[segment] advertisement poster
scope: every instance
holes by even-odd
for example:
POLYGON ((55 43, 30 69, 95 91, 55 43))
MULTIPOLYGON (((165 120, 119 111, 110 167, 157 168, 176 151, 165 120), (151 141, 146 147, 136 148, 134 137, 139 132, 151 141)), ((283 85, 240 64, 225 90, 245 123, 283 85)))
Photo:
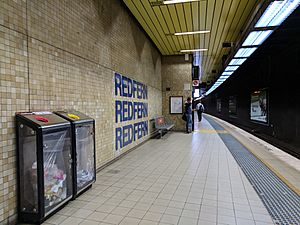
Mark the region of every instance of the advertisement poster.
POLYGON ((268 106, 267 91, 266 89, 262 89, 264 90, 254 91, 251 95, 251 107, 250 112, 251 120, 267 123, 268 121, 268 106))
POLYGON ((237 114, 237 103, 236 96, 229 96, 229 115, 234 116, 238 115, 237 114))
POLYGON ((170 114, 182 114, 183 112, 183 97, 181 96, 170 96, 170 114))

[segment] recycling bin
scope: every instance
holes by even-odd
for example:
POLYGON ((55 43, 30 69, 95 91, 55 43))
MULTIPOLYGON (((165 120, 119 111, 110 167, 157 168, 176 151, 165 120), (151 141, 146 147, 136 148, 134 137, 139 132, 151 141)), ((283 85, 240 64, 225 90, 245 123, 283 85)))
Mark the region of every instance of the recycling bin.
POLYGON ((71 132, 71 126, 70 122, 50 112, 26 112, 26 113, 16 113, 17 150, 18 194, 18 210, 19 222, 28 223, 37 223, 39 224, 69 201, 73 197, 72 178, 72 163, 71 132))
POLYGON ((95 120, 92 118, 80 112, 76 111, 58 111, 54 113, 71 122, 72 138, 72 155, 74 163, 73 166, 73 198, 75 198, 81 193, 91 186, 95 182, 96 178, 96 171, 95 164, 96 166, 95 157, 95 120))

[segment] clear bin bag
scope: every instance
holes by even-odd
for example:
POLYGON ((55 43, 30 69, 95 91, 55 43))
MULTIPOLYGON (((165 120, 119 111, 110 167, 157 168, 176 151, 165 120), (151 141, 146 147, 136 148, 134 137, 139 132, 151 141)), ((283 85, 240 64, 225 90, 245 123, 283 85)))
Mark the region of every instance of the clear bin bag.
POLYGON ((43 141, 44 171, 44 192, 45 208, 47 212, 48 208, 54 206, 62 201, 67 198, 68 186, 67 178, 70 179, 70 173, 71 163, 70 159, 71 155, 70 156, 69 131, 60 131, 55 133, 45 134, 43 141))
POLYGON ((83 187, 88 183, 94 179, 94 146, 93 129, 93 125, 91 124, 89 125, 85 125, 76 127, 76 143, 77 165, 77 186, 79 189, 83 187))

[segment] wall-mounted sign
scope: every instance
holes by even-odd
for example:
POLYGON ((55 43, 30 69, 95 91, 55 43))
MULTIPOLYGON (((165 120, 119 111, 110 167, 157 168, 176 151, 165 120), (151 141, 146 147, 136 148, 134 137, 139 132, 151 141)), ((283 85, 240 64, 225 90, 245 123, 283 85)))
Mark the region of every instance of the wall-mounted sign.
POLYGON ((251 120, 267 123, 268 121, 268 102, 267 89, 261 89, 263 90, 258 90, 251 93, 251 101, 250 116, 251 120))
POLYGON ((190 91, 191 89, 191 84, 189 83, 184 83, 184 91, 190 91))
POLYGON ((115 77, 114 81, 115 85, 115 123, 117 124, 117 128, 115 130, 115 149, 118 150, 134 142, 143 137, 148 135, 148 89, 146 85, 142 83, 137 81, 121 75, 122 74, 115 73, 115 77))
POLYGON ((199 80, 193 80, 192 82, 193 86, 194 86, 198 87, 200 82, 199 80))

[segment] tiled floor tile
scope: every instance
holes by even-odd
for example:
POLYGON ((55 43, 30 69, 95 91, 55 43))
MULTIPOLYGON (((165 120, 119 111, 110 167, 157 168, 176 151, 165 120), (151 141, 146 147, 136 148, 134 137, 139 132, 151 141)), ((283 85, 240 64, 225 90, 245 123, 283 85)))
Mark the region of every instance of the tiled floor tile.
POLYGON ((171 201, 164 199, 156 199, 154 202, 154 204, 164 206, 168 206, 170 202, 171 201))
POLYGON ((216 223, 215 222, 211 222, 203 220, 198 220, 198 225, 216 225, 216 223))
POLYGON ((191 218, 197 219, 199 216, 199 211, 197 210, 189 210, 185 209, 182 211, 182 215, 180 216, 191 218))
POLYGON ((101 222, 89 220, 84 220, 79 224, 82 225, 99 225, 100 223, 101 222))
POLYGON ((57 214, 55 215, 54 215, 47 220, 47 224, 48 223, 52 224, 57 225, 61 223, 69 217, 67 216, 57 214))
POLYGON ((84 219, 78 218, 74 218, 70 217, 68 218, 61 223, 59 224, 64 225, 76 225, 80 224, 83 220, 84 219))
POLYGON ((73 208, 68 205, 67 206, 63 208, 59 211, 58 210, 57 214, 68 216, 70 216, 78 210, 78 208, 73 208))
POLYGON ((165 214, 171 215, 180 216, 182 212, 182 209, 178 208, 168 207, 165 212, 165 214))
POLYGON ((81 209, 85 209, 94 211, 102 205, 102 202, 101 204, 90 202, 81 209))
POLYGON ((218 215, 229 216, 234 217, 235 215, 235 213, 235 212, 237 212, 232 209, 222 208, 218 208, 218 215))
POLYGON ((118 224, 123 220, 124 216, 117 215, 111 214, 108 215, 108 216, 104 218, 103 222, 109 223, 112 224, 118 224))
POLYGON ((123 200, 119 205, 119 206, 129 208, 133 208, 136 204, 138 202, 132 201, 123 200))
POLYGON ((150 208, 152 204, 150 203, 144 203, 138 202, 134 207, 134 209, 144 210, 148 211, 146 210, 150 210, 148 209, 150 208))
POLYGON ((129 208, 121 207, 117 207, 111 211, 111 214, 125 216, 128 214, 131 209, 129 208))
POLYGON ((235 225, 236 223, 235 217, 229 216, 218 215, 218 218, 217 219, 218 223, 231 225, 235 225))
POLYGON ((218 208, 222 208, 233 209, 234 207, 233 202, 228 202, 218 201, 218 208))
POLYGON ((113 209, 117 207, 118 206, 106 204, 101 205, 98 209, 97 207, 96 211, 107 213, 110 213, 113 209))
POLYGON ((139 224, 141 220, 136 218, 126 217, 121 221, 120 225, 137 225, 139 224))
POLYGON ((173 194, 159 194, 157 198, 160 199, 162 199, 171 200, 173 196, 173 194))
POLYGON ((75 212, 72 216, 73 217, 83 218, 83 219, 88 217, 88 216, 94 212, 95 211, 84 209, 79 209, 79 210, 75 212))
POLYGON ((160 222, 166 223, 168 224, 172 224, 176 225, 178 223, 180 216, 170 215, 164 214, 161 219, 160 222))
POLYGON ((184 207, 184 209, 191 210, 196 210, 200 211, 201 205, 199 204, 186 203, 184 207))
POLYGON ((152 205, 149 209, 150 212, 162 213, 163 214, 167 208, 166 206, 154 205, 152 205))
POLYGON ((205 212, 204 214, 201 210, 199 217, 199 220, 207 221, 215 223, 217 222, 217 214, 212 214, 205 212))
POLYGON ((184 202, 170 201, 168 206, 171 207, 176 208, 183 209, 185 204, 184 202))
POLYGON ((248 204, 244 205, 246 204, 240 204, 234 203, 234 208, 235 210, 244 211, 248 212, 252 210, 251 209, 249 205, 248 204))
POLYGON ((238 218, 250 220, 254 220, 253 216, 251 211, 245 212, 247 211, 243 211, 235 210, 235 214, 236 218, 238 218))
POLYGON ((107 215, 108 217, 108 213, 100 212, 96 212, 92 213, 91 215, 89 215, 87 219, 97 221, 101 222, 99 221, 104 221, 104 219, 107 215))
POLYGON ((217 214, 217 210, 218 208, 214 206, 208 206, 202 205, 200 211, 201 214, 203 214, 207 213, 216 215, 217 214))
POLYGON ((180 217, 180 219, 178 223, 178 225, 197 225, 198 221, 197 219, 190 218, 184 217, 180 217))
POLYGON ((147 212, 143 218, 143 220, 148 220, 152 221, 159 222, 163 214, 159 213, 149 212, 147 212))
POLYGON ((255 225, 255 222, 252 220, 243 219, 239 218, 236 218, 237 225, 255 225))
POLYGON ((186 201, 187 203, 194 204, 202 204, 203 199, 201 198, 203 197, 196 197, 198 198, 194 197, 188 197, 186 201))
POLYGON ((132 209, 127 215, 127 216, 135 218, 142 219, 146 213, 148 211, 144 210, 132 209))
POLYGON ((140 225, 158 225, 158 222, 151 221, 147 220, 141 220, 139 224, 140 225))

